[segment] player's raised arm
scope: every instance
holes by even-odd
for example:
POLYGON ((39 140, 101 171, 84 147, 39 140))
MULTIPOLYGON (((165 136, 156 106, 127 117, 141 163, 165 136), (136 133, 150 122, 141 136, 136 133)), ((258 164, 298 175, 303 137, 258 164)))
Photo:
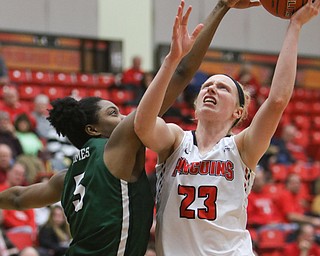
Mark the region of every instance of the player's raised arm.
POLYGON ((137 108, 135 119, 135 131, 138 136, 145 145, 158 152, 164 146, 173 143, 169 142, 175 138, 170 133, 165 123, 160 120, 157 124, 157 117, 164 99, 166 90, 170 80, 178 64, 181 60, 190 50, 203 26, 202 24, 197 25, 192 34, 190 36, 187 29, 189 16, 191 12, 191 7, 189 7, 183 16, 183 13, 185 2, 182 0, 178 9, 173 28, 171 45, 170 50, 156 75, 141 100, 137 108), (157 148, 153 147, 157 144, 157 148))
POLYGON ((291 97, 293 91, 296 74, 298 48, 298 44, 301 28, 314 17, 319 14, 320 4, 320 0, 308 0, 307 4, 297 11, 291 18, 282 47, 279 55, 271 85, 269 96, 259 109, 252 121, 251 125, 242 133, 240 137, 244 141, 239 143, 244 161, 249 167, 254 168, 261 157, 268 147, 271 139, 277 127, 283 112, 285 109, 291 97))

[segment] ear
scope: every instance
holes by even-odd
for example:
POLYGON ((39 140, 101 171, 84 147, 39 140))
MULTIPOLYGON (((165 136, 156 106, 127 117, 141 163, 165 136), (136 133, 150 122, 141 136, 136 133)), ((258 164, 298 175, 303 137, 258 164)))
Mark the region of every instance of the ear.
POLYGON ((236 119, 242 118, 241 117, 243 113, 243 108, 242 107, 238 107, 234 112, 233 115, 235 118, 236 119))
POLYGON ((101 134, 97 129, 96 127, 90 124, 89 124, 85 126, 85 129, 86 133, 90 135, 91 136, 100 136, 101 134))

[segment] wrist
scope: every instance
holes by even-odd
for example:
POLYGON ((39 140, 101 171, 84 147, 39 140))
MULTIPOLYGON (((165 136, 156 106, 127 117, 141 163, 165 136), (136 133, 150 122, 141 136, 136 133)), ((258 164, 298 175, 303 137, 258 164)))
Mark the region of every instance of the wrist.
POLYGON ((229 4, 224 0, 219 0, 216 6, 216 8, 219 8, 224 11, 226 12, 231 8, 227 5, 229 4))

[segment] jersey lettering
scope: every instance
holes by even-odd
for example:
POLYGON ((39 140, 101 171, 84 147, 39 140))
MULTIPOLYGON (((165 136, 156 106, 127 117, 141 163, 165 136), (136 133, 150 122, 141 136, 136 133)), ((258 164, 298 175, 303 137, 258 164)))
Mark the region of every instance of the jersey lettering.
POLYGON ((176 177, 178 175, 204 175, 217 176, 224 177, 226 180, 231 181, 234 179, 234 166, 233 162, 229 160, 225 161, 215 160, 207 160, 196 162, 189 163, 186 158, 180 157, 182 158, 179 158, 174 169, 174 170, 171 175, 172 177, 176 177))

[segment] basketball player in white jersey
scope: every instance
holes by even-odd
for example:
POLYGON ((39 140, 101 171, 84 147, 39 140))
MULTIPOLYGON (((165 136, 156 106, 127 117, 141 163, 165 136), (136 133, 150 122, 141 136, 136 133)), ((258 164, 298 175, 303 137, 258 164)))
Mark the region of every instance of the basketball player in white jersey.
MULTIPOLYGON (((320 0, 308 0, 307 4, 294 14, 290 21, 275 70, 269 96, 257 112, 249 127, 234 135, 229 135, 233 127, 245 116, 249 100, 249 96, 240 84, 227 75, 213 75, 203 84, 196 101, 195 108, 195 117, 197 121, 197 127, 195 132, 185 131, 175 124, 166 124, 163 119, 157 117, 170 79, 180 60, 191 49, 186 40, 179 40, 178 35, 173 34, 171 48, 154 80, 148 88, 138 107, 135 119, 135 130, 138 136, 146 146, 158 153, 157 180, 157 213, 156 244, 157 256, 168 255, 178 256, 183 255, 197 256, 220 255, 236 256, 253 255, 251 239, 249 233, 246 229, 247 216, 246 212, 247 200, 254 178, 254 170, 259 160, 267 149, 280 120, 281 116, 289 101, 293 91, 296 73, 298 41, 301 27, 318 14, 320 7, 320 0)), ((177 23, 183 12, 180 8, 176 19, 177 23)), ((187 20, 182 20, 182 24, 187 24, 187 20)))

